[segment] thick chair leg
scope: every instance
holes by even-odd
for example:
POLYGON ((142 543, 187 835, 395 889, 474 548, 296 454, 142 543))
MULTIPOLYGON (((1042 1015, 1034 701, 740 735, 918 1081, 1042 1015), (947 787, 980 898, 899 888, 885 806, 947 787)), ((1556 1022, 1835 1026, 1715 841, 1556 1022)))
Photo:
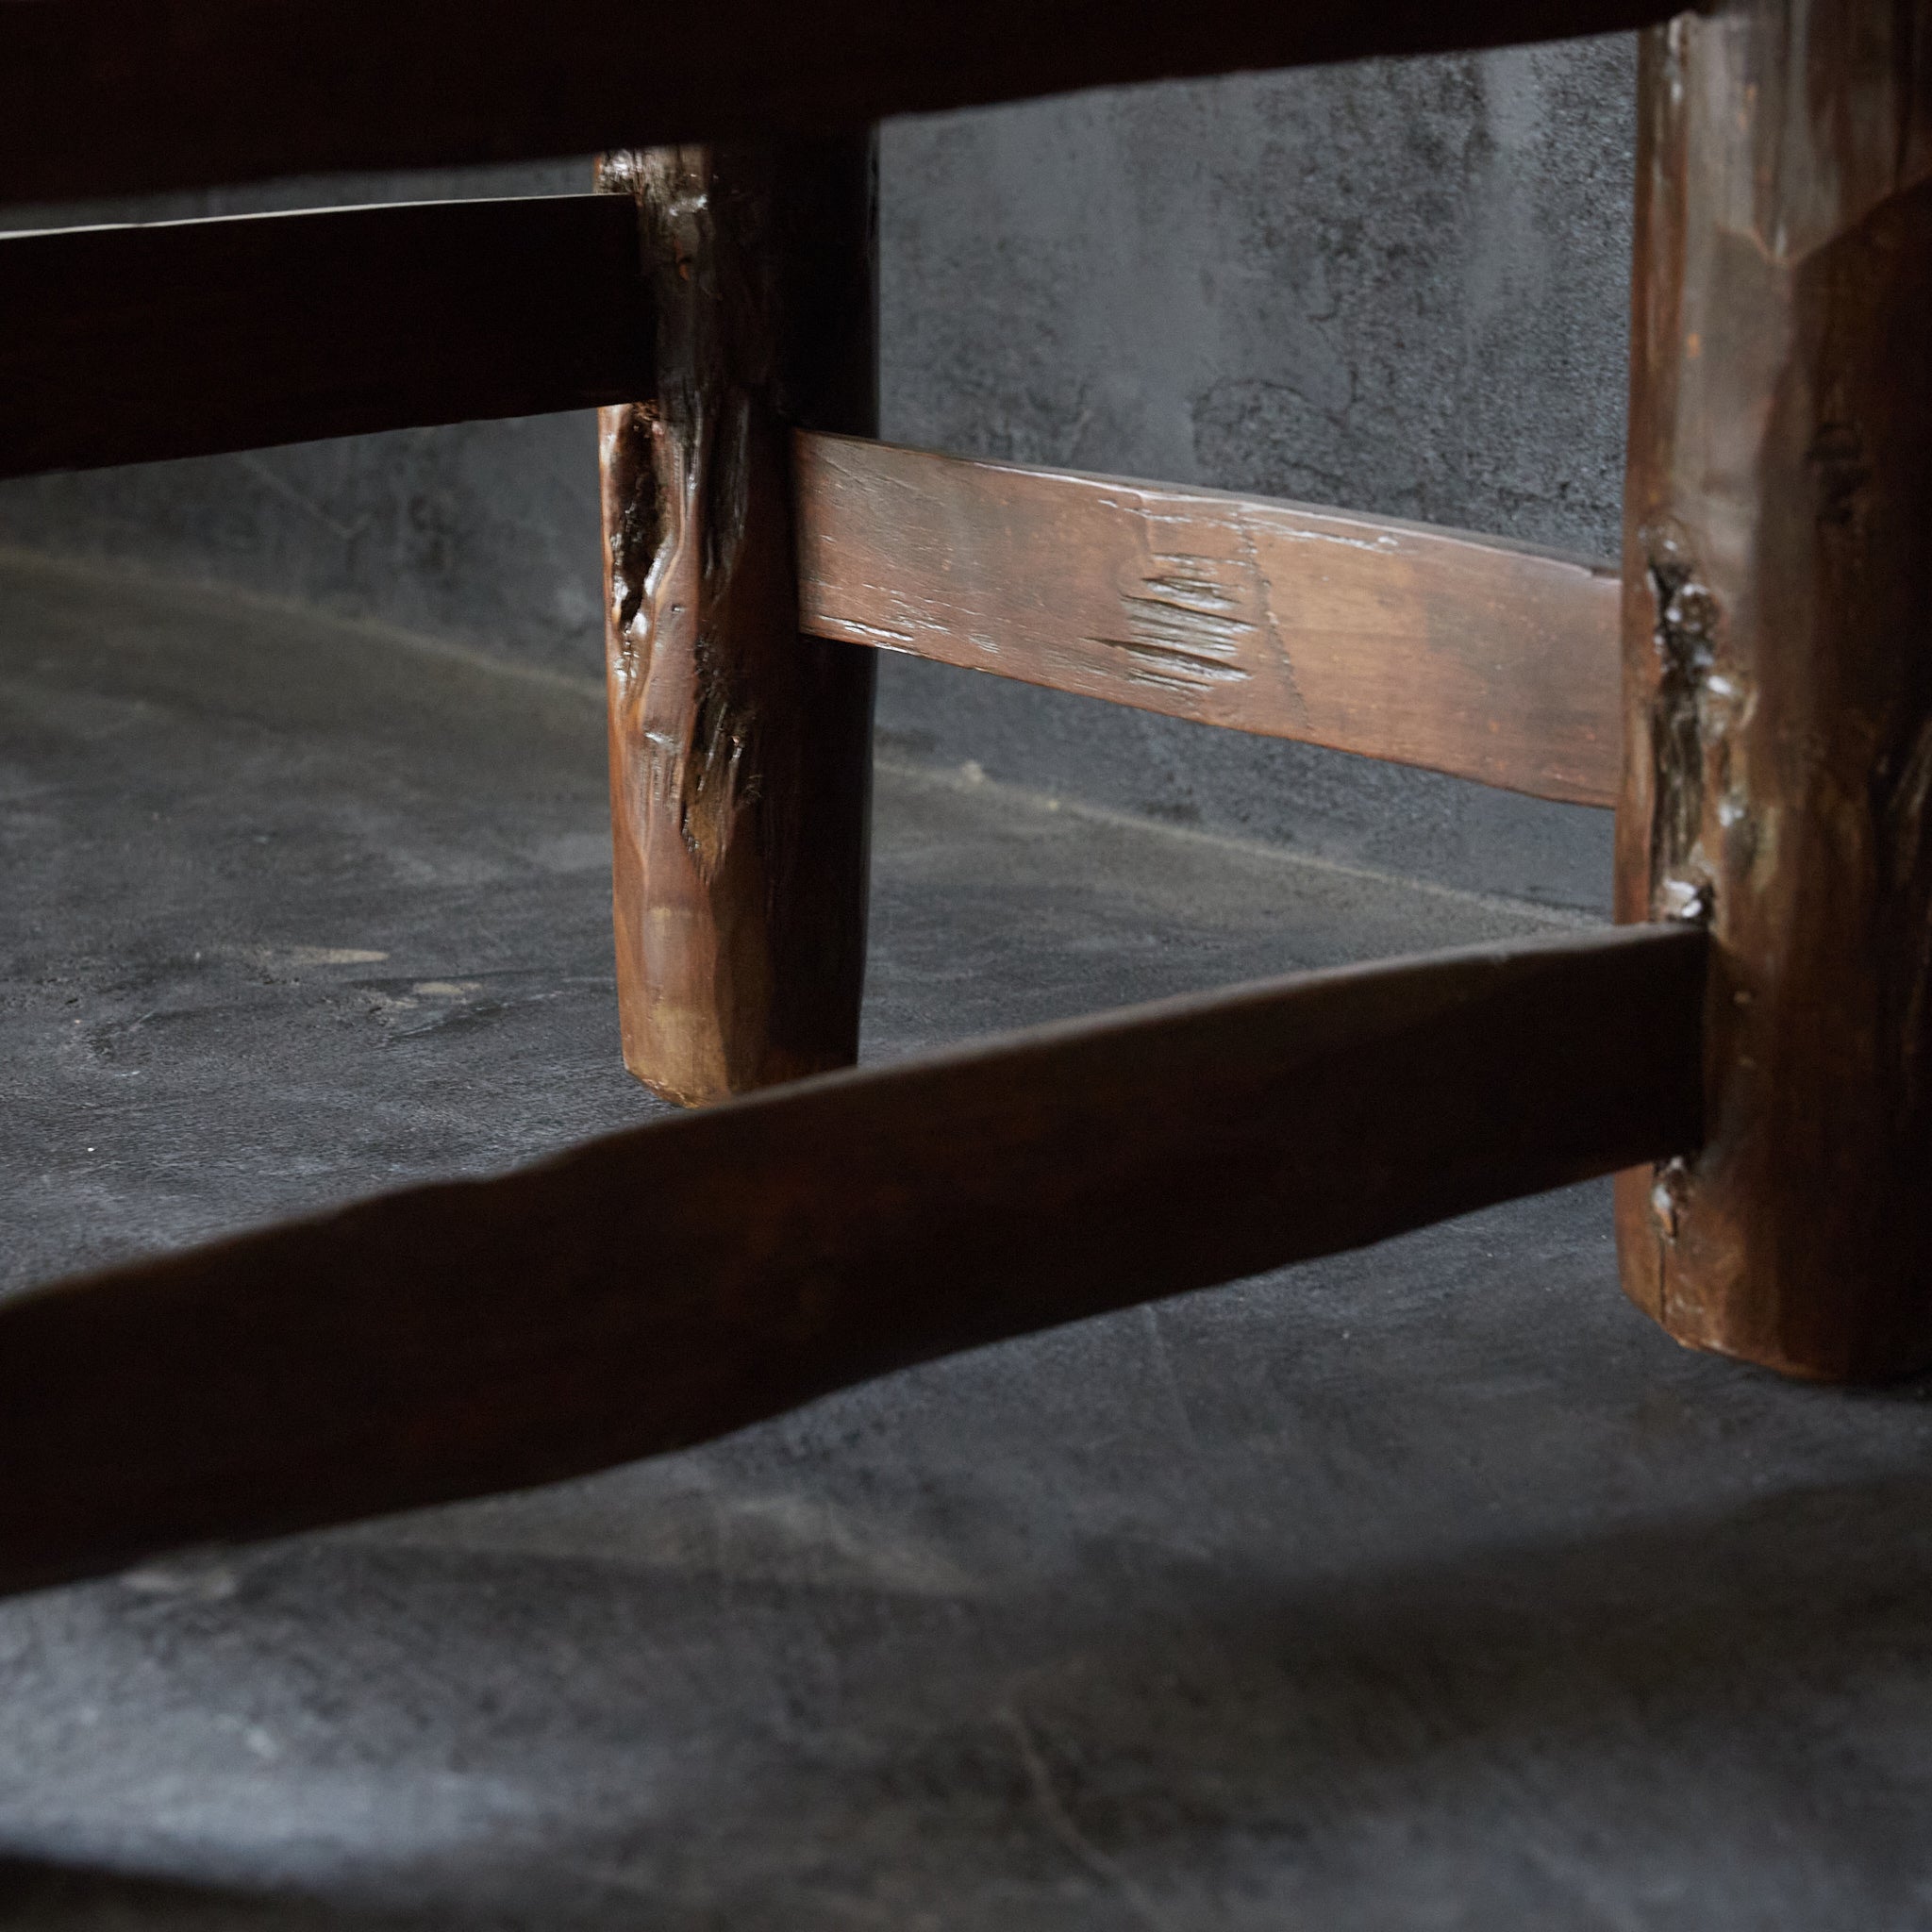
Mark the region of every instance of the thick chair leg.
POLYGON ((1923 75, 1932 20, 1928 0, 1753 0, 1649 31, 1642 58, 1631 435, 1624 552, 1625 774, 1618 824, 1620 917, 1707 920, 1715 942, 1706 1068, 1707 1142, 1701 1156, 1621 1178, 1618 1228, 1625 1290, 1678 1339, 1808 1377, 1864 1380, 1905 1374, 1932 1360, 1932 94, 1923 75))
POLYGON ((603 410, 602 447, 617 964, 625 1060, 656 1092, 696 1105, 854 1061, 864 964, 874 654, 798 633, 791 429, 876 433, 874 146, 869 137, 620 152, 602 162, 600 187, 635 197, 656 303, 658 396, 603 410))

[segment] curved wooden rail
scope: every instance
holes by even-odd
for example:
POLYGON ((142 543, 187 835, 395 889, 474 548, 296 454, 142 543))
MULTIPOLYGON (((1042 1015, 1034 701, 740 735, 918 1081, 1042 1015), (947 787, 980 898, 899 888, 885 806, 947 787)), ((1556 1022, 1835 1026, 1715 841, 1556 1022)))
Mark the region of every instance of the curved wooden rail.
POLYGON ((100 1572, 169 1545, 255 1537, 571 1475, 713 1437, 894 1367, 1366 1242, 1494 1202, 1696 1147, 1706 940, 1695 928, 1632 927, 1308 975, 1039 1030, 895 1067, 830 1075, 611 1138, 499 1181, 431 1187, 35 1293, 0 1307, 0 1588, 25 1588, 100 1572))
POLYGON ((1635 27, 1677 10, 1660 0, 1285 0, 1267 6, 1249 0, 979 0, 972 7, 924 0, 720 0, 697 8, 630 0, 479 0, 459 9, 429 0, 8 0, 0 6, 0 203, 136 192, 295 174, 452 165, 789 130, 855 128, 885 116, 1036 96, 1065 90, 1388 54, 1472 48, 1635 27))
POLYGON ((806 630, 1206 723, 1414 764, 1553 799, 1601 806, 1614 803, 1621 772, 1620 580, 1615 571, 1559 554, 1435 527, 1211 491, 956 459, 869 442, 815 435, 797 442, 801 621, 806 630))

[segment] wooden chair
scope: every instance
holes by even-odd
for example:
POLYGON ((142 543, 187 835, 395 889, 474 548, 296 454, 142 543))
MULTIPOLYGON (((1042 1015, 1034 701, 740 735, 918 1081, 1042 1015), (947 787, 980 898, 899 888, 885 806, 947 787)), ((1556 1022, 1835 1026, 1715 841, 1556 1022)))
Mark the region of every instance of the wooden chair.
POLYGON ((431 1187, 29 1294, 0 1308, 0 1586, 48 1584, 193 1540, 253 1537, 567 1475, 708 1438, 893 1366, 1354 1245, 1530 1191, 1615 1171, 1624 1287, 1676 1337, 1805 1376, 1889 1377, 1932 1360, 1932 0, 1749 0, 1665 22, 1663 0, 1361 0, 1350 7, 731 0, 680 12, 608 0, 482 0, 458 16, 425 0, 14 0, 0 8, 0 195, 52 199, 286 175, 606 150, 597 194, 54 232, 0 241, 0 472, 111 463, 474 417, 602 405, 618 955, 626 1060, 659 1093, 709 1106, 491 1182, 431 1187), (1099 84, 1644 26, 1626 538, 1621 577, 1527 547, 1334 510, 932 456, 874 442, 872 122, 880 116, 1099 84), (878 1071, 851 1072, 863 964, 873 652, 884 648, 1619 810, 1618 929, 1305 976, 1036 1031, 878 1071))

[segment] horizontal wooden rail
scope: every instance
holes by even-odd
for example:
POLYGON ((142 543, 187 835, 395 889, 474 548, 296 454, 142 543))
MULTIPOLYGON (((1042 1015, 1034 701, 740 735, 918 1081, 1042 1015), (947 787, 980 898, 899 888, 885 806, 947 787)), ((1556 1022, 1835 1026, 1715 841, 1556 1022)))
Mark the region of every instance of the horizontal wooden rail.
POLYGON ((628 200, 591 195, 391 206, 289 215, 48 231, 0 238, 0 475, 183 456, 395 427, 587 407, 651 394, 653 336, 635 212, 628 200))
POLYGON ((1554 799, 1607 806, 1617 796, 1621 724, 1618 575, 1569 557, 1432 527, 1220 492, 939 457, 874 443, 815 435, 797 441, 802 624, 810 631, 1199 721, 1415 764, 1554 799))
POLYGON ((566 1476, 708 1439, 894 1367, 1376 1240, 1497 1201, 1694 1148, 1701 1137, 1699 1064, 1706 941, 1696 928, 1660 924, 1313 974, 1047 1028, 891 1068, 830 1075, 618 1136, 496 1182, 435 1186, 29 1295, 0 1307, 0 1587, 19 1589, 99 1572, 168 1545, 254 1537, 566 1476))
POLYGON ((1485 46, 1635 27, 1677 10, 1668 0, 715 0, 704 7, 650 6, 642 0, 479 0, 458 10, 432 0, 6 0, 0 7, 0 202, 82 197, 300 174, 498 160, 788 129, 855 127, 889 115, 1024 98, 1077 88, 1390 54, 1485 46))

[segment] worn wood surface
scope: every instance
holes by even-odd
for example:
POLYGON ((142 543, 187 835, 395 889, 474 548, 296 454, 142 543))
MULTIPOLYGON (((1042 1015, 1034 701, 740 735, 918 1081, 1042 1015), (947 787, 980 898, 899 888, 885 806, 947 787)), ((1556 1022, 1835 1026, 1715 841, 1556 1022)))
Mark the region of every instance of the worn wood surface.
POLYGON ((1932 7, 1924 0, 1788 0, 1681 20, 1649 37, 1643 51, 1632 422, 1625 548, 1628 764, 1618 834, 1621 916, 1706 920, 1714 937, 1707 1144, 1701 1157, 1624 1176, 1618 1194, 1624 1276, 1629 1293, 1682 1340, 1818 1378, 1885 1377, 1932 1360, 1932 7))
POLYGON ((1682 926, 1596 933, 1307 975, 1050 1027, 889 1068, 839 1074, 628 1132, 501 1180, 422 1189, 0 1305, 0 1587, 22 1588, 108 1569, 169 1545, 247 1538, 569 1475, 709 1438, 894 1367, 1354 1245, 1697 1142, 1704 936, 1682 926))
POLYGON ((790 436, 792 425, 870 432, 876 413, 873 142, 869 136, 613 155, 601 167, 604 184, 634 204, 653 277, 658 380, 654 400, 607 408, 601 425, 619 1008, 626 1064, 665 1097, 691 1105, 849 1063, 856 1058, 865 942, 874 661, 870 652, 799 633, 790 436))
POLYGON ((589 195, 349 208, 317 213, 50 231, 0 239, 0 475, 187 456, 395 427, 581 408, 652 392, 651 334, 635 223, 605 197, 589 195))
POLYGON ((798 130, 857 129, 890 114, 1028 97, 1067 89, 1394 53, 1471 47, 1624 28, 1665 16, 1669 0, 1353 0, 1351 5, 1264 7, 1226 0, 1183 8, 1145 0, 989 0, 966 8, 927 0, 721 0, 707 8, 666 8, 625 0, 478 0, 457 16, 433 0, 9 0, 0 7, 0 202, 84 196, 308 173, 454 164, 798 130))
POLYGON ((808 630, 1195 720, 1432 768, 1550 798, 1608 806, 1617 796, 1621 723, 1617 575, 1565 556, 1426 526, 1209 491, 958 459, 832 437, 799 438, 800 596, 808 630))

